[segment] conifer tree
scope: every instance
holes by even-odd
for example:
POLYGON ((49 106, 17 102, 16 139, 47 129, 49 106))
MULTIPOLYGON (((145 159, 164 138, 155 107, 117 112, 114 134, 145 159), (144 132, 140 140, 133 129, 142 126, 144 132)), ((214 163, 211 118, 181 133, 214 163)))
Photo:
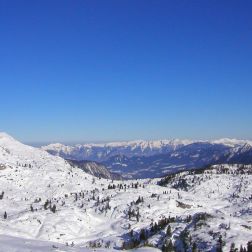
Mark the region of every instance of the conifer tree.
POLYGON ((235 252, 236 251, 235 248, 235 243, 232 243, 230 248, 230 252, 235 252))
POLYGON ((220 235, 218 240, 216 248, 216 252, 222 252, 223 250, 222 251, 223 243, 222 236, 220 235))
POLYGON ((247 244, 247 252, 252 252, 252 241, 249 241, 247 244))
POLYGON ((166 235, 168 236, 171 236, 171 226, 169 224, 166 231, 166 235))
POLYGON ((56 211, 56 206, 55 203, 51 209, 51 210, 54 214, 56 211))
POLYGON ((192 252, 197 252, 197 246, 195 242, 193 242, 192 248, 192 252))

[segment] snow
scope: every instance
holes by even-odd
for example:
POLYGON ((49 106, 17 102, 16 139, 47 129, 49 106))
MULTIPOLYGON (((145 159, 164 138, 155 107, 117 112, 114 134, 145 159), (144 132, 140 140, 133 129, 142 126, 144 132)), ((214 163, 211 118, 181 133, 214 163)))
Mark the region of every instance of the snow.
MULTIPOLYGON (((31 239, 26 239, 15 237, 8 236, 4 235, 0 235, 0 252, 47 252, 51 251, 60 252, 89 252, 94 251, 93 249, 84 248, 80 246, 74 246, 72 247, 71 245, 67 246, 64 244, 57 243, 44 241, 33 240, 31 239)), ((161 251, 159 250, 154 248, 150 248, 146 247, 147 248, 142 248, 130 250, 128 251, 137 252, 150 252, 161 251)), ((105 250, 101 248, 96 248, 95 251, 99 252, 100 251, 101 252, 105 250)), ((110 249, 108 250, 112 252, 118 250, 110 249)))
POLYGON ((146 155, 159 154, 165 151, 178 149, 176 148, 187 145, 193 142, 189 140, 183 140, 175 139, 173 140, 162 140, 150 141, 140 140, 119 142, 103 143, 99 144, 95 143, 85 144, 82 145, 78 144, 74 146, 69 146, 58 143, 50 144, 46 146, 42 146, 41 148, 55 155, 70 159, 74 159, 83 160, 87 159, 97 161, 101 161, 115 155, 120 155, 120 154, 129 156, 140 155, 146 155))
MULTIPOLYGON (((89 251, 94 246, 101 246, 100 251, 116 249, 120 249, 124 241, 129 241, 129 233, 132 228, 137 235, 142 228, 149 229, 152 222, 156 222, 163 217, 175 217, 176 221, 171 223, 173 245, 178 246, 181 232, 188 228, 193 239, 203 251, 209 250, 215 246, 218 238, 221 233, 226 243, 223 250, 228 252, 232 242, 235 242, 236 246, 245 245, 251 238, 252 201, 251 197, 252 191, 251 166, 245 166, 245 173, 239 173, 240 166, 234 165, 215 166, 201 174, 193 174, 189 172, 183 172, 176 175, 166 187, 158 185, 159 179, 130 180, 122 182, 125 188, 108 189, 109 185, 122 183, 121 182, 95 178, 79 169, 72 167, 62 158, 53 156, 42 150, 22 144, 6 134, 0 132, 0 163, 2 167, 0 171, 0 195, 3 190, 4 195, 0 202, 0 251, 8 252, 39 251, 89 251), (193 229, 193 223, 184 221, 189 214, 194 218, 200 213, 206 213, 210 216, 204 221, 200 222, 193 229), (129 209, 139 209, 140 217, 138 222, 134 216, 130 220, 127 215, 129 209), (51 200, 52 204, 56 204, 56 213, 44 208, 46 200, 51 200), (187 185, 186 189, 177 186, 183 179, 187 185), (132 203, 137 200, 140 195, 145 201, 138 204, 132 203), (227 169, 228 173, 219 172, 223 167, 227 169), (2 218, 6 210, 8 216, 7 219, 2 218), (109 197, 109 208, 106 201, 101 202, 109 197), (137 189, 131 185, 138 183, 137 189)), ((148 243, 160 248, 164 239, 165 230, 161 230, 148 238, 148 243)), ((145 247, 136 251, 153 251, 157 249, 145 247)))
POLYGON ((34 240, 30 239, 26 239, 15 237, 8 236, 4 235, 0 235, 0 243, 1 247, 0 248, 0 252, 32 252, 37 252, 56 251, 60 251, 83 252, 90 252, 90 250, 88 249, 77 247, 79 248, 64 245, 64 244, 55 243, 51 242, 34 240))
POLYGON ((196 146, 209 146, 210 149, 212 145, 219 145, 219 147, 228 148, 236 148, 241 147, 246 144, 252 146, 252 141, 246 140, 240 140, 234 139, 224 138, 222 139, 208 141, 196 140, 187 140, 189 139, 182 140, 178 139, 168 140, 156 140, 152 141, 140 140, 119 142, 103 143, 99 144, 95 143, 83 144, 84 145, 79 144, 72 146, 65 145, 58 143, 45 146, 41 147, 42 149, 47 151, 51 154, 62 157, 66 159, 79 160, 86 160, 102 162, 109 162, 110 158, 113 158, 117 156, 123 156, 128 158, 135 157, 146 157, 153 156, 161 154, 168 154, 173 152, 174 158, 176 154, 175 151, 180 151, 184 147, 188 147, 189 151, 191 146, 193 148, 196 146))
POLYGON ((220 139, 212 141, 212 143, 219 144, 223 144, 228 146, 233 147, 241 146, 245 144, 248 144, 252 146, 252 141, 248 140, 231 139, 229 139, 231 138, 224 138, 220 139))
POLYGON ((220 139, 212 140, 191 140, 187 139, 159 140, 150 141, 142 140, 128 141, 118 142, 102 143, 98 143, 78 144, 74 146, 70 146, 59 143, 53 143, 46 146, 40 147, 45 150, 64 151, 69 154, 70 152, 75 150, 76 148, 81 149, 87 149, 90 151, 93 147, 108 148, 122 148, 126 149, 129 148, 133 151, 135 149, 139 148, 143 151, 146 149, 154 150, 159 149, 166 147, 173 147, 174 150, 179 146, 185 146, 194 143, 204 143, 221 144, 226 145, 232 147, 241 146, 247 143, 248 144, 252 145, 252 141, 248 140, 244 140, 225 138, 220 139))

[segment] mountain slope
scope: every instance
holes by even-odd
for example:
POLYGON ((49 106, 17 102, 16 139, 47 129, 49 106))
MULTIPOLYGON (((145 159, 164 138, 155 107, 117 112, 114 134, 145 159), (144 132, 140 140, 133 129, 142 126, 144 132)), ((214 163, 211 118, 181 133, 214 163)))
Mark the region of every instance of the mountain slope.
POLYGON ((223 251, 229 251, 231 243, 235 241, 237 248, 241 245, 245 246, 251 238, 252 192, 251 166, 224 165, 214 166, 199 173, 194 171, 179 173, 161 185, 159 179, 132 180, 117 182, 105 179, 98 179, 69 164, 61 158, 53 156, 44 151, 21 144, 5 134, 0 134, 0 163, 3 167, 0 172, 0 243, 7 249, 3 252, 16 251, 25 251, 20 248, 28 249, 33 247, 34 241, 38 241, 37 245, 47 242, 45 246, 53 251, 58 251, 57 246, 63 251, 82 251, 81 249, 101 247, 101 251, 142 246, 146 243, 160 249, 171 241, 173 246, 184 252, 185 243, 190 250, 194 242, 201 251, 208 251, 216 248, 221 234, 223 238, 223 251), (18 249, 14 250, 11 245, 20 244, 18 249), (192 244, 187 243, 187 237, 191 236, 192 244), (170 225, 170 232, 166 231, 170 225))
POLYGON ((123 178, 118 174, 110 172, 105 166, 99 163, 92 161, 83 161, 69 160, 65 160, 72 166, 73 166, 77 167, 81 169, 85 172, 99 178, 112 179, 119 180, 123 178))
POLYGON ((238 163, 243 164, 251 164, 252 162, 252 145, 248 144, 244 144, 243 146, 234 148, 231 149, 222 156, 219 158, 218 162, 221 163, 225 162, 226 163, 234 164, 238 163))

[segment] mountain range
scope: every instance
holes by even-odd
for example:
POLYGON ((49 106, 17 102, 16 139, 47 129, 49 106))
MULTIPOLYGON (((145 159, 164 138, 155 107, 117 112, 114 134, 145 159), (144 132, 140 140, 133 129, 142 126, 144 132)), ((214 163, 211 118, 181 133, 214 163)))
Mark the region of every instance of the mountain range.
POLYGON ((252 142, 248 140, 241 140, 224 138, 224 139, 209 141, 173 140, 145 141, 118 142, 103 144, 89 144, 70 146, 59 144, 51 144, 41 148, 51 154, 65 158, 78 161, 89 160, 99 162, 112 172, 120 174, 125 178, 151 178, 164 176, 165 174, 179 170, 187 170, 193 168, 200 168, 209 164, 228 163, 242 163, 247 164, 252 162, 252 142))

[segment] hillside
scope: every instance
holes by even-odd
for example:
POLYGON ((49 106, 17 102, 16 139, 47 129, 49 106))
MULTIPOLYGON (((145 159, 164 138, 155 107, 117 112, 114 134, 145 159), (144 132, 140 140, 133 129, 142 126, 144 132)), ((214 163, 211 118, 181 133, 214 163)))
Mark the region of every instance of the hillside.
POLYGON ((83 160, 85 161, 70 160, 66 160, 71 166, 76 167, 81 169, 85 172, 99 178, 112 179, 119 180, 123 178, 118 174, 110 172, 104 165, 94 161, 89 161, 83 160))
POLYGON ((221 163, 225 162, 231 164, 241 163, 244 164, 251 164, 252 162, 252 145, 247 143, 241 146, 234 148, 231 149, 222 156, 219 158, 218 162, 221 163))
POLYGON ((37 251, 42 251, 44 246, 46 252, 50 246, 51 251, 65 251, 84 251, 89 248, 100 247, 101 251, 108 249, 118 249, 140 247, 146 245, 167 251, 171 245, 177 251, 189 251, 195 246, 202 251, 208 251, 222 245, 224 251, 229 251, 232 241, 236 247, 247 246, 247 242, 251 240, 252 192, 251 165, 246 166, 236 165, 222 165, 212 166, 205 170, 181 172, 162 179, 131 180, 120 182, 104 179, 99 179, 70 165, 62 158, 53 156, 44 151, 21 144, 6 134, 0 133, 0 193, 0 230, 0 245, 8 251, 29 251, 33 246, 42 246, 41 250, 37 247, 37 251), (14 250, 18 246, 20 250, 14 250))

